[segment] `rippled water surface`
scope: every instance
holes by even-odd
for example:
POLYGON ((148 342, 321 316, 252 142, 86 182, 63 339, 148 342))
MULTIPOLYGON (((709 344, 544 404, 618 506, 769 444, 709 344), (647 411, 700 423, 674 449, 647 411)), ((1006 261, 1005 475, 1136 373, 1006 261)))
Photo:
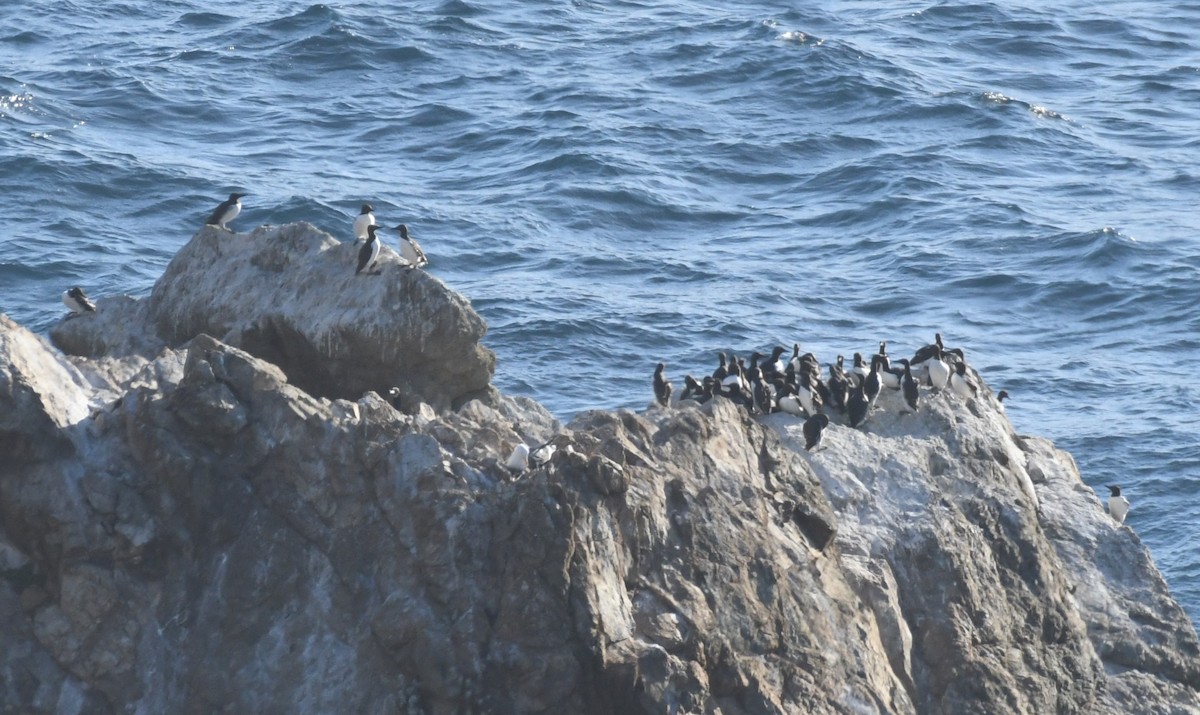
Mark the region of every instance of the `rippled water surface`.
POLYGON ((1013 394, 1008 413, 1022 432, 1048 436, 1073 453, 1091 486, 1121 482, 1134 506, 1129 518, 1195 620, 1200 614, 1200 448, 1197 444, 1200 238, 1200 5, 1181 0, 1111 3, 1064 0, 928 4, 828 2, 806 9, 754 1, 726 10, 694 2, 334 3, 166 0, 154 3, 24 0, 0 4, 0 310, 41 331, 61 317, 60 291, 79 283, 92 295, 147 293, 169 259, 230 190, 249 192, 237 229, 305 219, 346 240, 359 203, 371 201, 382 223, 407 221, 432 258, 430 271, 470 298, 489 323, 501 389, 536 397, 564 419, 584 408, 646 405, 653 363, 665 359, 672 375, 709 372, 717 349, 748 351, 797 341, 826 360, 889 341, 896 355, 928 342, 939 329, 993 385, 1013 394))

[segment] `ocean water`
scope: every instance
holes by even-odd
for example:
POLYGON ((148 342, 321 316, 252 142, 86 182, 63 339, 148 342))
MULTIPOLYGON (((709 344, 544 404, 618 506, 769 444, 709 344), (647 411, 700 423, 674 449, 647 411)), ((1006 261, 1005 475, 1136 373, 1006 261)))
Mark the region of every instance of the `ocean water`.
POLYGON ((888 341, 893 355, 904 355, 942 332, 995 387, 1011 392, 1008 414, 1021 432, 1049 437, 1074 454, 1089 485, 1122 484, 1133 506, 1128 523, 1146 543, 1194 621, 1200 617, 1200 396, 1192 370, 1200 353, 1200 5, 1182 0, 1105 3, 1079 0, 867 3, 835 0, 810 7, 750 0, 725 9, 689 0, 507 3, 455 0, 410 3, 163 0, 155 3, 17 0, 0 4, 0 310, 40 332, 62 317, 61 291, 79 284, 91 295, 146 294, 171 257, 230 190, 249 192, 235 229, 306 219, 346 240, 359 204, 370 201, 383 224, 408 223, 431 257, 430 271, 467 296, 488 321, 500 389, 537 398, 564 420, 585 407, 645 407, 654 363, 664 360, 673 379, 711 371, 717 350, 749 351, 797 342, 826 361, 888 341))

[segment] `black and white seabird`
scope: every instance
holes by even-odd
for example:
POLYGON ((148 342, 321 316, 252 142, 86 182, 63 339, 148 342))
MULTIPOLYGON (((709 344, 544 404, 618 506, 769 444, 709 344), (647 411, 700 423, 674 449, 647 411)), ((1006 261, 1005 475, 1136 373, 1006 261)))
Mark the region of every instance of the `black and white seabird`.
POLYGON ((248 194, 234 192, 230 194, 229 198, 218 205, 206 222, 206 225, 213 225, 225 230, 229 230, 226 224, 238 216, 242 208, 240 199, 248 194))
POLYGON ((670 406, 670 400, 673 389, 672 385, 665 375, 665 363, 659 362, 656 367, 653 377, 653 387, 656 401, 661 405, 665 407, 670 406))
POLYGON ((80 287, 76 286, 71 288, 63 293, 62 298, 63 303, 70 309, 72 315, 96 311, 95 305, 86 295, 80 287))
POLYGON ((830 393, 830 403, 835 409, 845 410, 847 401, 851 387, 851 383, 844 370, 844 356, 838 355, 836 363, 829 364, 829 370, 828 389, 830 393))
POLYGON ((915 412, 918 408, 919 392, 919 388, 916 381, 911 374, 910 361, 902 358, 898 361, 903 365, 902 389, 905 400, 911 410, 915 412))
POLYGON ((966 398, 977 396, 978 389, 973 379, 966 374, 966 362, 956 362, 950 378, 949 383, 952 390, 960 396, 966 398))
POLYGON ((860 384, 853 388, 847 401, 848 419, 851 427, 856 427, 863 423, 867 416, 869 408, 869 401, 864 392, 864 386, 860 384))
POLYGON ((356 240, 364 240, 368 238, 368 226, 375 225, 375 218, 373 214, 373 208, 370 204, 364 203, 361 207, 360 214, 356 216, 353 222, 353 229, 356 240))
POLYGON ((360 274, 374 266, 378 258, 380 251, 380 244, 376 234, 377 226, 373 225, 369 225, 367 229, 368 233, 368 239, 358 251, 358 261, 356 274, 360 274))
POLYGON ((880 362, 879 356, 875 354, 872 358, 868 374, 863 382, 863 386, 864 394, 868 401, 869 408, 873 407, 882 388, 882 379, 879 372, 880 362))
POLYGON ((928 371, 928 379, 931 386, 940 391, 946 387, 949 381, 951 374, 951 370, 948 364, 942 360, 942 350, 938 345, 932 357, 925 362, 926 367, 928 371))
POLYGON ((728 373, 727 358, 725 352, 719 352, 718 355, 719 365, 714 370, 711 377, 718 382, 723 382, 728 373))
POLYGON ((428 264, 428 259, 419 244, 411 237, 405 224, 400 224, 394 228, 400 233, 399 252, 401 256, 407 263, 409 267, 422 268, 428 264))
POLYGON ((829 425, 829 417, 821 412, 813 415, 807 419, 803 425, 803 431, 806 442, 805 451, 810 451, 819 446, 822 438, 823 430, 829 425))
POLYGON ((911 360, 911 367, 918 368, 922 366, 924 362, 928 360, 943 349, 942 335, 939 332, 935 334, 935 342, 931 344, 923 346, 917 350, 911 360))
POLYGON ((1108 510, 1111 517, 1119 524, 1123 524, 1130 507, 1130 503, 1125 497, 1121 495, 1121 487, 1117 485, 1107 485, 1110 491, 1110 495, 1108 499, 1108 510))

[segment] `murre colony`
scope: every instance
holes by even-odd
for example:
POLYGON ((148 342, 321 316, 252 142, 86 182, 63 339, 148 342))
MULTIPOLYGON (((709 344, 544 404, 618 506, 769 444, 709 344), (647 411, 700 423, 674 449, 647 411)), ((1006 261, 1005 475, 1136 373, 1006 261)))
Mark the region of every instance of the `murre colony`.
MULTIPOLYGON (((668 409, 689 402, 701 404, 714 400, 728 400, 755 416, 785 413, 804 420, 802 430, 807 452, 820 449, 824 430, 835 420, 854 429, 866 429, 879 397, 884 389, 901 391, 905 405, 900 414, 910 414, 919 411, 922 399, 945 395, 947 399, 969 400, 979 396, 980 385, 961 348, 947 348, 938 332, 933 342, 916 350, 909 358, 895 358, 888 353, 887 341, 881 341, 876 352, 865 359, 862 353, 854 353, 849 367, 843 355, 826 364, 826 371, 812 352, 802 352, 799 343, 793 344, 790 357, 783 346, 775 346, 768 355, 754 350, 747 358, 718 352, 715 370, 701 379, 686 373, 681 390, 676 390, 668 375, 665 362, 656 363, 651 380, 655 406, 668 409)), ((1130 505, 1117 486, 1109 486, 1108 511, 1118 525, 1123 524, 1130 505)), ((1001 390, 996 396, 1000 411, 1008 392, 1001 390)))

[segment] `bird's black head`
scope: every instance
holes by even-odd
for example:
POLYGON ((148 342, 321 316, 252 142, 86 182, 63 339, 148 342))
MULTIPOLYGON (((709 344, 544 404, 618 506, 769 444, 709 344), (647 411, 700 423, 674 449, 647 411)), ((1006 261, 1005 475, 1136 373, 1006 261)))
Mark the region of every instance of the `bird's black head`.
POLYGON ((241 193, 234 192, 230 194, 229 199, 231 201, 237 201, 241 198, 246 196, 249 194, 241 193))
POLYGON ((964 362, 955 362, 955 369, 958 375, 965 377, 966 365, 964 362))
POLYGON ((997 401, 1002 402, 1009 397, 1009 393, 1005 390, 1001 390, 997 395, 997 401))
POLYGON ((665 369, 665 363, 662 362, 658 362, 656 366, 656 373, 662 373, 665 369))
POLYGON ((1107 487, 1110 491, 1111 496, 1121 496, 1121 487, 1117 485, 1108 485, 1107 487))
POLYGON ((394 228, 399 232, 401 237, 407 240, 409 237, 408 232, 408 228, 406 224, 399 224, 394 228))
POLYGON ((772 360, 778 360, 785 351, 787 349, 782 346, 776 346, 772 352, 772 360))
POLYGON ((373 207, 369 204, 364 203, 361 207, 360 214, 367 214, 373 212, 373 207))
POLYGON ((369 225, 367 228, 369 236, 369 239, 373 240, 376 239, 376 232, 378 228, 376 225, 369 225))
POLYGON ((68 294, 73 297, 77 298, 83 295, 83 291, 80 287, 76 286, 69 289, 68 294))

